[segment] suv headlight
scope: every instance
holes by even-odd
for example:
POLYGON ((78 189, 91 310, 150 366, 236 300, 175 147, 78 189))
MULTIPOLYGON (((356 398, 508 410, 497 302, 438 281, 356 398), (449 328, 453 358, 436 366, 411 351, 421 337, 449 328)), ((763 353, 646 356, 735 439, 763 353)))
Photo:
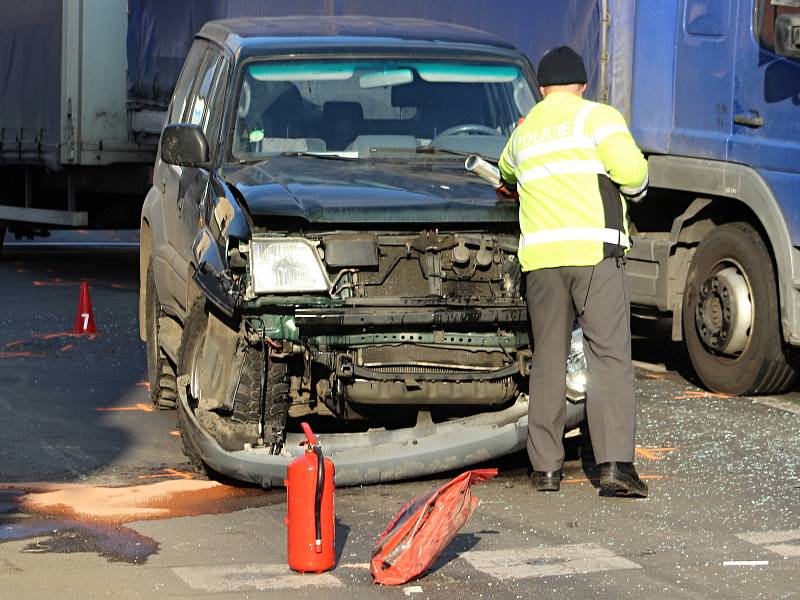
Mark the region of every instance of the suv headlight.
POLYGON ((566 366, 566 376, 567 396, 571 401, 576 402, 585 400, 587 387, 587 370, 583 344, 583 334, 582 329, 578 327, 572 333, 569 353, 566 366))
POLYGON ((300 238, 277 238, 271 239, 251 240, 250 246, 252 287, 254 293, 271 293, 329 291, 329 283, 325 270, 314 248, 307 240, 300 238))

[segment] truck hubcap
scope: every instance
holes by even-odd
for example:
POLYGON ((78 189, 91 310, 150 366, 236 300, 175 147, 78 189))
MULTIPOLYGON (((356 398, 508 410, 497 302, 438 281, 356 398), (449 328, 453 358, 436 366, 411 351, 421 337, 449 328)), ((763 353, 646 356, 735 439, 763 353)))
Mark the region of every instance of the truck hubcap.
POLYGON ((698 300, 695 312, 695 318, 697 330, 703 343, 713 351, 730 355, 741 353, 747 345, 752 324, 752 297, 747 280, 736 267, 730 266, 713 273, 700 287, 698 300))

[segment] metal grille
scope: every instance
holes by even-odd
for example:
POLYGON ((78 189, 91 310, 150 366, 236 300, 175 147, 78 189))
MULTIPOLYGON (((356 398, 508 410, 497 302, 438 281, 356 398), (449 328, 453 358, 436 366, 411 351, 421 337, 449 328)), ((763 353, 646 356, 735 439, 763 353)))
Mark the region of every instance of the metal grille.
POLYGON ((466 369, 477 370, 483 369, 492 370, 504 367, 510 362, 502 352, 478 351, 474 352, 463 350, 440 348, 434 348, 414 344, 386 345, 366 347, 361 350, 362 365, 375 370, 385 365, 387 371, 402 372, 399 368, 432 369, 445 369, 441 371, 414 371, 418 372, 449 372, 466 369))
MULTIPOLYGON (((430 294, 430 285, 424 277, 418 260, 411 258, 400 258, 384 282, 378 285, 365 285, 364 297, 411 297, 426 296, 430 294)), ((405 248, 384 248, 385 255, 380 257, 379 273, 363 273, 359 274, 360 281, 367 283, 377 283, 392 266, 397 257, 405 256, 405 248)))
POLYGON ((443 282, 442 290, 444 295, 450 297, 490 297, 493 295, 489 282, 473 281, 456 281, 448 280, 443 282))

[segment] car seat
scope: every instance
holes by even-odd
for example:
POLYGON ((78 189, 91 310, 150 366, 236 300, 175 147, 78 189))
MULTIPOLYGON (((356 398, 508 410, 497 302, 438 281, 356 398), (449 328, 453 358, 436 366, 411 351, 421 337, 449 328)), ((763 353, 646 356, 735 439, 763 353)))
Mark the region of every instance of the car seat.
POLYGON ((328 150, 342 150, 357 136, 363 125, 363 109, 360 103, 332 101, 324 103, 322 112, 324 137, 328 150))

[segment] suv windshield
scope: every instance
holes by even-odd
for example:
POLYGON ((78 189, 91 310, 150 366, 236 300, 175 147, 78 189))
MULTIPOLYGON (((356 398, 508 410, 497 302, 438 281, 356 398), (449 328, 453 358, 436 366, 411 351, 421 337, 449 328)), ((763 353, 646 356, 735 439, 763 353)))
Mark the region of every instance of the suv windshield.
POLYGON ((517 65, 440 61, 371 60, 367 61, 326 60, 279 62, 253 62, 246 67, 240 87, 230 150, 235 160, 244 162, 289 152, 339 155, 352 158, 367 158, 378 153, 399 152, 413 156, 418 149, 429 148, 498 157, 506 140, 521 117, 526 115, 536 101, 530 87, 517 65))

